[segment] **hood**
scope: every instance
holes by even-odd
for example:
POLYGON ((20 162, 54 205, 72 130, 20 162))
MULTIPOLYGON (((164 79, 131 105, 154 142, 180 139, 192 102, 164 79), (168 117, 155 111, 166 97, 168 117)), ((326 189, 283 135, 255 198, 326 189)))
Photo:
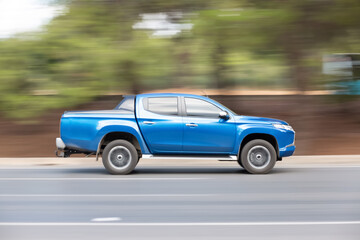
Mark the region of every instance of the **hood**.
POLYGON ((260 123, 264 123, 273 124, 277 123, 281 124, 288 125, 286 122, 278 119, 266 118, 262 117, 250 116, 242 116, 237 115, 239 116, 235 116, 236 121, 240 123, 254 123, 252 122, 260 123))

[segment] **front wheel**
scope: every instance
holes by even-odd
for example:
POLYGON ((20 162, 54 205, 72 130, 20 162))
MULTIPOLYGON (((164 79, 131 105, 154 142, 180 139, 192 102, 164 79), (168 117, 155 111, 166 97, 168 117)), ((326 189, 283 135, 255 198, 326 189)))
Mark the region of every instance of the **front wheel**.
POLYGON ((247 172, 254 174, 263 174, 267 173, 272 170, 276 162, 276 152, 273 146, 268 142, 264 140, 256 139, 258 140, 253 140, 247 143, 242 149, 240 158, 241 164, 247 172))
POLYGON ((113 174, 117 174, 124 175, 129 173, 133 171, 136 166, 138 162, 138 154, 135 147, 129 142, 124 140, 116 140, 109 143, 105 148, 103 152, 102 157, 103 164, 107 171, 113 174))
POLYGON ((239 165, 243 168, 245 167, 242 165, 241 159, 238 159, 237 161, 239 165))

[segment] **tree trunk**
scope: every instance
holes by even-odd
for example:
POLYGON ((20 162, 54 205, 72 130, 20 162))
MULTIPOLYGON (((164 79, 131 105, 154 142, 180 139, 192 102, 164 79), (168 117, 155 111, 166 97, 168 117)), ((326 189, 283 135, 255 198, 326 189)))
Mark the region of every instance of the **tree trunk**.
POLYGON ((141 89, 141 85, 139 81, 139 79, 136 73, 137 72, 136 67, 136 63, 130 60, 128 60, 123 62, 123 77, 128 84, 129 84, 131 92, 134 94, 136 94, 140 93, 141 89))
POLYGON ((224 62, 225 49, 221 43, 217 43, 217 44, 215 47, 212 58, 213 66, 214 70, 213 73, 215 85, 215 87, 219 89, 227 86, 226 81, 224 77, 224 73, 226 69, 226 68, 223 62, 224 62))
POLYGON ((306 91, 308 83, 308 78, 309 76, 306 68, 303 63, 305 54, 304 51, 305 47, 301 40, 296 33, 288 32, 282 40, 282 44, 284 45, 285 55, 287 61, 290 68, 290 78, 293 86, 295 86, 298 91, 306 91))

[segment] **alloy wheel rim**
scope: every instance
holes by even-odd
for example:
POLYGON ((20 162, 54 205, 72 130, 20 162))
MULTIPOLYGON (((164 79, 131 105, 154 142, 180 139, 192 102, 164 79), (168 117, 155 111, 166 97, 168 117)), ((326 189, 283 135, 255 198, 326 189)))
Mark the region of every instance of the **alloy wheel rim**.
POLYGON ((247 159, 249 163, 253 168, 258 169, 263 169, 267 167, 270 162, 271 158, 271 155, 269 151, 266 147, 260 145, 256 145, 250 149, 247 155, 247 159))
POLYGON ((110 150, 108 157, 109 162, 113 168, 120 169, 124 169, 128 167, 130 165, 131 161, 131 155, 130 150, 123 146, 116 146, 110 150))

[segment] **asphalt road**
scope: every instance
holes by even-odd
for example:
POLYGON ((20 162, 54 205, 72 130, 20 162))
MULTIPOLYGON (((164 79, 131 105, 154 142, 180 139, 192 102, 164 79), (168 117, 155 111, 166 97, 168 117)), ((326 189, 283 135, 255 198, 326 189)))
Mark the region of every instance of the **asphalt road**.
POLYGON ((235 164, 222 166, 161 167, 157 166, 139 166, 133 174, 126 176, 109 176, 102 167, 40 167, 18 168, 0 168, 0 240, 17 239, 88 239, 250 239, 360 239, 360 166, 324 167, 287 167, 275 168, 269 175, 249 175, 235 164))

